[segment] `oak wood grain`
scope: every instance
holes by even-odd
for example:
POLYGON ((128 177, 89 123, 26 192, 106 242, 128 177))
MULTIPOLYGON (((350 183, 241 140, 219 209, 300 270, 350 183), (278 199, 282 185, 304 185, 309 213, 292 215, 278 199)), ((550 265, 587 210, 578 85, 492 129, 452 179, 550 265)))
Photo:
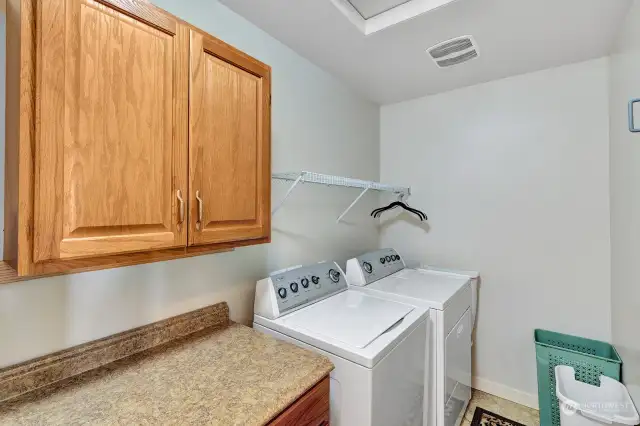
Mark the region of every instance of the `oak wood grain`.
POLYGON ((329 376, 325 378, 302 396, 282 413, 268 424, 270 426, 320 426, 329 425, 330 417, 330 381, 329 376))
POLYGON ((166 261, 211 254, 223 253, 232 251, 236 248, 251 245, 270 243, 270 238, 197 246, 191 246, 178 248, 136 253, 128 253, 106 256, 54 261, 46 262, 34 265, 31 275, 25 276, 18 275, 16 270, 9 263, 0 261, 0 284, 5 284, 51 276, 63 275, 71 273, 86 272, 162 261, 166 261))
MULTIPOLYGON (((55 0, 41 3, 37 14, 36 63, 36 95, 35 114, 36 118, 34 180, 34 262, 59 257, 59 244, 62 239, 63 177, 62 165, 63 161, 65 109, 64 101, 65 81, 65 50, 66 46, 65 33, 65 0, 55 0)), ((69 72, 76 71, 74 66, 69 72)), ((72 36, 74 42, 78 39, 72 36)))
MULTIPOLYGON (((181 188, 188 213, 193 210, 189 185, 189 78, 189 32, 197 28, 143 0, 50 0, 7 0, 7 86, 5 174, 5 267, 10 266, 0 278, 0 283, 18 280, 11 268, 23 276, 38 276, 107 268, 227 250, 234 247, 270 242, 270 67, 210 35, 203 38, 203 51, 212 58, 218 58, 260 81, 256 103, 261 102, 262 115, 256 118, 256 137, 265 144, 255 152, 257 174, 266 178, 256 185, 256 198, 243 200, 235 209, 243 215, 256 204, 256 219, 225 220, 215 243, 184 248, 176 243, 187 244, 191 213, 180 224, 176 188, 181 188), (117 83, 107 93, 125 92, 140 102, 139 94, 149 93, 146 102, 156 94, 137 87, 131 91, 121 90, 137 69, 145 71, 142 87, 149 81, 165 90, 171 86, 173 99, 164 96, 156 114, 145 110, 145 118, 162 116, 164 133, 162 139, 172 133, 172 149, 151 149, 153 153, 162 152, 163 159, 149 158, 146 163, 150 170, 162 163, 162 178, 152 181, 136 175, 135 184, 123 191, 124 197, 105 196, 105 184, 90 183, 84 187, 78 173, 95 177, 102 171, 87 166, 96 163, 89 144, 82 145, 77 135, 91 135, 88 123, 103 125, 102 144, 92 146, 108 156, 111 163, 119 155, 106 140, 116 134, 126 135, 136 121, 136 113, 123 122, 104 118, 121 110, 114 95, 98 105, 88 105, 93 92, 83 93, 74 84, 79 81, 92 89, 108 81, 117 83), (122 61, 104 72, 110 59, 87 54, 101 42, 101 48, 117 48, 119 55, 127 52, 123 37, 132 34, 137 41, 155 39, 132 48, 133 64, 122 61), (150 202, 162 207, 162 214, 150 208, 129 210, 132 201, 128 191, 138 195, 146 185, 158 185, 171 181, 172 188, 150 202), (40 210, 40 195, 44 192, 46 199, 63 204, 63 209, 40 210), (262 232, 247 233, 248 222, 262 221, 262 232), (99 203, 67 204, 64 197, 74 197, 99 203), (62 109, 48 108, 43 112, 43 89, 52 106, 63 105, 62 109), (126 214, 116 212, 117 200, 126 200, 126 214), (163 54, 150 59, 136 57, 154 50, 163 54), (62 115, 61 130, 47 128, 62 115), (83 119, 69 120, 69 111, 84 115, 83 119), (45 163, 54 178, 47 183, 46 170, 45 163), (49 118, 43 128, 36 116, 49 118), (169 236, 173 236, 174 248, 167 248, 169 236), (43 152, 51 154, 51 161, 42 157, 43 152), (138 235, 128 241, 126 235, 138 235), (170 153, 172 163, 166 167, 170 153), (113 77, 117 72, 123 81, 113 77), (154 250, 144 254, 139 250, 154 250)), ((107 169, 106 178, 127 176, 107 169)))
POLYGON ((177 20, 173 16, 154 6, 145 0, 95 0, 98 2, 117 10, 122 13, 126 14, 135 19, 146 23, 158 29, 166 32, 171 35, 175 35, 177 31, 177 20))
POLYGON ((35 0, 7 0, 6 94, 5 161, 5 232, 4 257, 12 266, 22 274, 31 273, 33 202, 33 147, 35 131, 35 121, 36 47, 35 0))
POLYGON ((176 57, 175 52, 188 46, 187 31, 181 30, 172 36, 94 0, 53 0, 44 3, 40 15, 42 33, 38 40, 38 89, 35 173, 34 262, 174 247, 186 245, 186 231, 178 224, 176 196, 177 189, 186 194, 186 132, 174 131, 174 120, 186 120, 186 99, 177 95, 177 87, 186 88, 187 56, 176 57))
POLYGON ((218 39, 198 30, 194 30, 203 36, 202 44, 203 48, 208 54, 213 55, 229 63, 236 67, 246 71, 256 76, 265 78, 270 76, 271 68, 267 65, 249 56, 218 39))
POLYGON ((189 238, 190 245, 243 240, 268 237, 270 232, 270 134, 265 132, 264 122, 269 119, 270 105, 264 100, 270 97, 270 69, 245 60, 232 51, 228 52, 210 36, 191 30, 190 132, 190 199, 192 210, 189 238), (203 201, 202 218, 196 196, 196 190, 203 201))
MULTIPOLYGON (((19 0, 9 0, 6 4, 6 81, 5 94, 6 98, 5 119, 5 165, 4 188, 4 238, 3 257, 7 263, 11 264, 14 269, 18 269, 18 236, 19 222, 18 209, 19 149, 20 145, 21 103, 21 47, 26 46, 21 41, 21 5, 19 0)), ((33 90, 27 90, 28 94, 33 90)))
POLYGON ((189 148, 189 64, 190 57, 189 46, 190 41, 189 36, 190 29, 181 23, 177 26, 177 35, 174 46, 176 63, 173 88, 175 97, 174 110, 174 126, 175 136, 173 156, 173 178, 175 194, 172 198, 174 205, 174 232, 181 245, 187 246, 188 240, 188 209, 189 173, 188 166, 189 156, 188 152, 189 148), (176 194, 178 189, 180 190, 184 201, 184 217, 180 217, 180 204, 176 194))
POLYGON ((210 246, 205 250, 195 252, 187 250, 187 247, 131 253, 120 253, 107 256, 80 258, 39 263, 35 265, 34 270, 35 274, 43 276, 64 274, 70 272, 82 272, 93 271, 102 269, 135 265, 154 262, 165 261, 208 254, 226 252, 232 250, 232 248, 223 246, 210 246))
POLYGON ((202 250, 192 251, 185 248, 170 249, 136 253, 120 254, 95 258, 88 258, 47 262, 37 264, 34 269, 34 274, 29 276, 19 276, 14 268, 6 262, 0 262, 0 285, 16 282, 72 273, 85 272, 157 262, 174 260, 202 255, 228 252, 234 249, 221 246, 203 246, 202 250))

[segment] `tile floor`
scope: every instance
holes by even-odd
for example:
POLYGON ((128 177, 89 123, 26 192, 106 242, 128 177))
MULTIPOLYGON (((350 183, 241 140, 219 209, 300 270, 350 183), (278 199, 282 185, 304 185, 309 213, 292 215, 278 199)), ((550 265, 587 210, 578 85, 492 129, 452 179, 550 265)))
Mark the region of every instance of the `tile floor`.
POLYGON ((526 426, 539 426, 539 420, 538 411, 522 405, 488 394, 478 390, 473 390, 473 395, 461 426, 470 426, 476 407, 478 406, 486 410, 510 419, 517 422, 521 423, 526 426))

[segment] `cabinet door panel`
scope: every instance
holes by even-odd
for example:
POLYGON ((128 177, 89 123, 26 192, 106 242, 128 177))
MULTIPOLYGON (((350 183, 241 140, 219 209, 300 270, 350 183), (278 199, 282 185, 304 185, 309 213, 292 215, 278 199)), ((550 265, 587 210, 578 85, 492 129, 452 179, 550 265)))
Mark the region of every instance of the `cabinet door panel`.
POLYGON ((38 41, 39 59, 37 89, 40 96, 37 106, 34 241, 34 262, 166 248, 186 245, 187 231, 180 222, 177 190, 181 191, 186 201, 188 58, 188 30, 147 4, 134 0, 53 0, 42 3, 38 41))
POLYGON ((270 76, 269 68, 240 55, 210 37, 191 30, 190 141, 190 198, 193 214, 190 221, 190 244, 203 244, 269 237, 270 221, 270 128, 269 124, 270 76))

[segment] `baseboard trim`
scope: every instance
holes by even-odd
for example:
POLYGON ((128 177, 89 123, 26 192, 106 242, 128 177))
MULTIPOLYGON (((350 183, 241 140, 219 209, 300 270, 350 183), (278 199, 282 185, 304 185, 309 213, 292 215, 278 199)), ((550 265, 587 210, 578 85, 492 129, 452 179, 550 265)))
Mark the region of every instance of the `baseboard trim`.
POLYGON ((521 391, 499 383, 480 377, 472 377, 472 387, 479 390, 499 397, 537 410, 539 409, 538 402, 538 398, 537 394, 532 394, 521 391))

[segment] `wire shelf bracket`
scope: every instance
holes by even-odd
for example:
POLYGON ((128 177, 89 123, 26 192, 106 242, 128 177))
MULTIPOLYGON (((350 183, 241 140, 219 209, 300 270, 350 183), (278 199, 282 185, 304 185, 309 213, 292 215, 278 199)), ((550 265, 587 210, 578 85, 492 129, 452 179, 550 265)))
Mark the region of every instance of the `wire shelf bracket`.
POLYGON ((283 181, 293 182, 283 198, 275 207, 272 211, 273 216, 283 206, 285 202, 290 196, 295 187, 302 183, 309 183, 362 189, 361 193, 357 197, 344 211, 335 221, 339 223, 346 215, 368 191, 373 190, 381 192, 389 192, 398 196, 400 200, 411 195, 411 191, 410 187, 403 187, 384 184, 377 182, 338 176, 329 175, 306 171, 294 172, 276 173, 272 174, 272 179, 283 181))

